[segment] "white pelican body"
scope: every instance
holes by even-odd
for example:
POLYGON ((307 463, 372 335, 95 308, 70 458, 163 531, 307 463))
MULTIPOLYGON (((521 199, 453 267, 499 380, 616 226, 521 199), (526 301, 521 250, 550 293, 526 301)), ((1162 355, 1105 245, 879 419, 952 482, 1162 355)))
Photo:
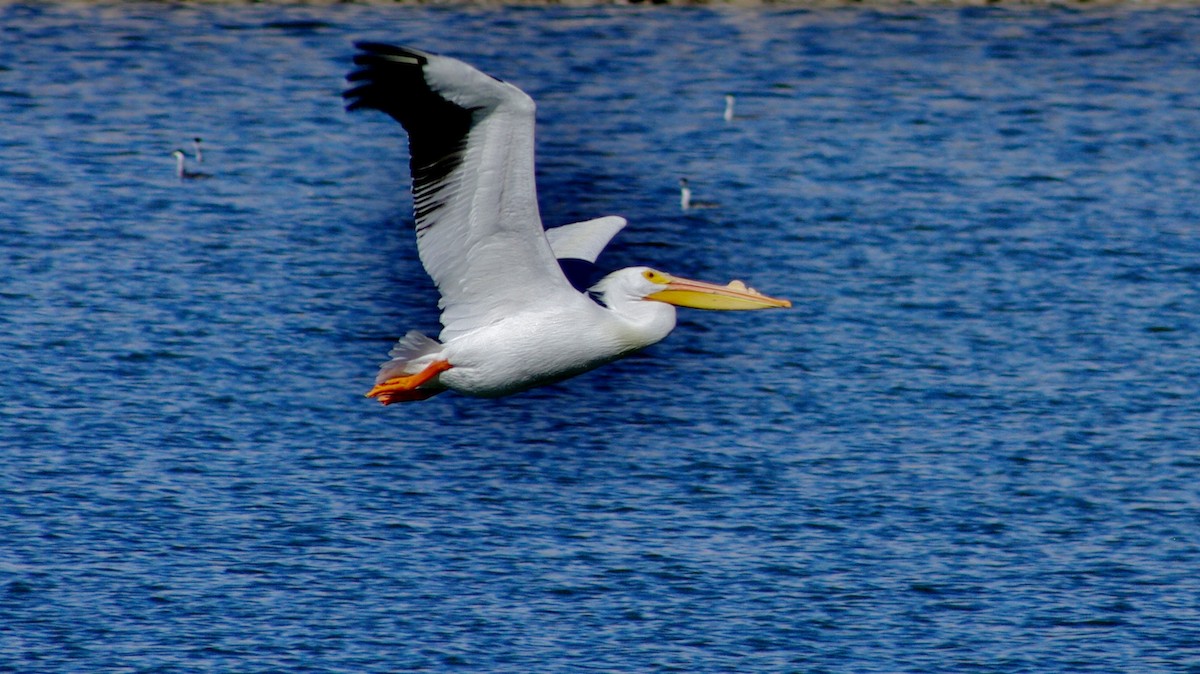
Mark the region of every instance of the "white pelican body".
POLYGON ((377 108, 398 120, 408 132, 418 247, 421 260, 442 295, 440 342, 413 331, 396 343, 368 395, 385 404, 424 399, 448 389, 475 396, 498 397, 571 377, 622 357, 661 340, 675 327, 675 305, 712 309, 756 309, 791 306, 789 302, 766 297, 738 282, 723 286, 682 279, 644 267, 620 269, 581 293, 567 278, 559 259, 593 263, 608 242, 626 223, 615 215, 544 231, 538 211, 534 177, 534 101, 516 87, 490 77, 460 61, 407 48, 360 42, 356 69, 347 78, 358 85, 346 93, 348 109, 377 108))
MULTIPOLYGON (((428 361, 405 366, 398 373, 427 366, 440 358, 454 365, 439 375, 439 383, 448 388, 485 397, 499 396, 565 379, 598 367, 661 340, 675 327, 675 313, 672 306, 661 302, 640 302, 636 312, 620 315, 621 320, 612 320, 614 311, 602 307, 586 296, 577 292, 562 297, 563 303, 550 307, 534 308, 513 315, 452 340, 426 356, 428 361), (548 345, 570 345, 569 349, 548 347, 548 345)), ((384 381, 394 375, 385 366, 384 381)))

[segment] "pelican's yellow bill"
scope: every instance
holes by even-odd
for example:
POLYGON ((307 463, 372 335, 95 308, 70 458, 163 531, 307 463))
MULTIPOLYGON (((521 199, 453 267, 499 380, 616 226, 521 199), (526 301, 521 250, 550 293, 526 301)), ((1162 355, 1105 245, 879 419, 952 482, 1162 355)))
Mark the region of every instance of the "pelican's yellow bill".
POLYGON ((647 296, 647 299, 661 301, 678 306, 709 310, 753 310, 773 308, 787 308, 791 306, 791 301, 768 297, 736 280, 724 286, 693 280, 670 277, 665 284, 666 289, 647 296))

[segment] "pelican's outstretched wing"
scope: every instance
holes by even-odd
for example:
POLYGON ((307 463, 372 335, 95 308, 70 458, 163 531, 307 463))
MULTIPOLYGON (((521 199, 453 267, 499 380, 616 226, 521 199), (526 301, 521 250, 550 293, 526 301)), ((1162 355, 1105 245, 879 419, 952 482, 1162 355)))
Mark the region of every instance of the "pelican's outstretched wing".
POLYGON ((408 133, 418 245, 421 260, 442 295, 443 342, 536 304, 557 302, 561 293, 575 293, 558 266, 538 214, 534 168, 534 101, 520 89, 491 77, 458 60, 413 49, 374 43, 358 43, 354 63, 360 67, 347 77, 357 85, 345 93, 349 109, 378 108, 400 122, 408 133))

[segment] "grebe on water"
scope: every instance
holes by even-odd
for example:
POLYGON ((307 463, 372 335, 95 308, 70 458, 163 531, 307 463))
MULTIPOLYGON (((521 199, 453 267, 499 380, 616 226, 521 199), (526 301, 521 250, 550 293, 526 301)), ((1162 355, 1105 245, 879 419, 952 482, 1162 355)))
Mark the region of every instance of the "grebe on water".
POLYGON ((185 155, 182 150, 177 149, 172 152, 172 156, 176 157, 176 175, 181 180, 202 179, 211 178, 211 174, 200 172, 187 170, 185 166, 185 155))
POLYGON ((687 210, 701 208, 715 208, 720 206, 715 202, 692 200, 692 193, 686 178, 681 178, 679 182, 680 188, 680 204, 682 210, 687 210))

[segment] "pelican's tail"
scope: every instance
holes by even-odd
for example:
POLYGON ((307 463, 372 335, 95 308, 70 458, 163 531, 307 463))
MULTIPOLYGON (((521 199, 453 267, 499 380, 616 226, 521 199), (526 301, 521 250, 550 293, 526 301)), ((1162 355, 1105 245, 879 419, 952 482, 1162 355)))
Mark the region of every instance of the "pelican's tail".
POLYGON ((396 402, 408 402, 427 399, 447 389, 436 380, 439 374, 452 367, 442 356, 442 344, 416 331, 411 331, 398 341, 389 353, 392 358, 381 366, 375 385, 365 396, 375 398, 385 406, 396 402))
POLYGON ((432 361, 436 360, 442 349, 442 344, 418 331, 409 331, 395 345, 389 352, 390 360, 382 364, 376 379, 376 383, 381 383, 394 378, 418 373, 425 369, 432 361))

